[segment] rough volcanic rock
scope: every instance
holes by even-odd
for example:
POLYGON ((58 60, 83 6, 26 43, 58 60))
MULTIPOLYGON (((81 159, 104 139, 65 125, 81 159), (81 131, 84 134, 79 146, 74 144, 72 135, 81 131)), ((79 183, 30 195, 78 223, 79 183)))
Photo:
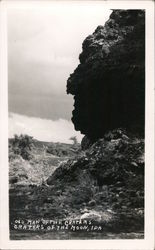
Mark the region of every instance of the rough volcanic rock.
POLYGON ((143 230, 144 208, 144 140, 136 137, 128 133, 121 129, 116 129, 105 134, 104 138, 100 139, 86 150, 79 156, 69 160, 67 163, 61 164, 47 180, 47 184, 57 190, 61 191, 61 203, 68 204, 68 212, 70 209, 70 213, 74 213, 74 210, 78 208, 87 208, 84 213, 88 215, 92 212, 92 206, 94 211, 102 215, 102 212, 106 212, 110 211, 112 215, 112 221, 109 222, 113 229, 118 227, 124 230, 126 229, 131 230, 134 228, 136 230, 143 230))
POLYGON ((95 140, 102 137, 106 131, 120 127, 126 128, 130 131, 142 134, 144 133, 144 115, 145 93, 145 12, 142 10, 114 10, 109 19, 104 26, 98 26, 94 33, 85 39, 82 46, 83 50, 79 57, 80 63, 73 73, 70 76, 67 83, 67 93, 74 95, 74 100, 75 100, 72 120, 76 129, 87 135, 90 139, 95 140))
MULTIPOLYGON (((143 190, 144 163, 144 140, 136 137, 128 133, 122 129, 116 129, 105 134, 103 138, 99 140, 81 154, 61 164, 59 168, 57 168, 53 174, 48 178, 47 183, 49 185, 59 185, 64 188, 68 188, 68 185, 79 186, 79 185, 88 187, 94 185, 100 187, 104 185, 125 186, 130 189, 132 185, 131 184, 134 180, 136 178, 142 177, 141 187, 143 190)), ((138 181, 137 186, 133 187, 138 191, 138 181)))

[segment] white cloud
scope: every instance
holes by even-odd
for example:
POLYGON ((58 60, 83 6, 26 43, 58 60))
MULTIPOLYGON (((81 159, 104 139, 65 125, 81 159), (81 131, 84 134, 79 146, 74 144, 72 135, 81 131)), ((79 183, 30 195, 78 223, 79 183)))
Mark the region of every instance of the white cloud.
POLYGON ((69 140, 70 137, 75 136, 76 136, 78 141, 80 142, 83 136, 80 132, 75 131, 72 122, 62 119, 56 120, 56 121, 27 116, 14 113, 10 113, 9 118, 9 138, 11 138, 16 134, 18 135, 23 134, 27 134, 34 137, 34 138, 42 141, 55 142, 71 143, 71 140, 69 140))

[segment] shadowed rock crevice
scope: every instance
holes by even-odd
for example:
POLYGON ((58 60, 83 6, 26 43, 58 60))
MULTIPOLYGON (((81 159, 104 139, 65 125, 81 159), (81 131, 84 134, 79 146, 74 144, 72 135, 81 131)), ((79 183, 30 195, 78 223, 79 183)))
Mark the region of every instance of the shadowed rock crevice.
POLYGON ((144 117, 145 95, 145 14, 143 10, 114 10, 109 19, 104 26, 98 26, 94 33, 85 39, 82 46, 83 50, 79 57, 80 63, 73 73, 70 76, 67 83, 67 93, 74 95, 74 107, 72 120, 76 130, 80 131, 93 141, 104 136, 103 135, 109 130, 121 127, 138 134, 143 135, 144 131, 144 117))

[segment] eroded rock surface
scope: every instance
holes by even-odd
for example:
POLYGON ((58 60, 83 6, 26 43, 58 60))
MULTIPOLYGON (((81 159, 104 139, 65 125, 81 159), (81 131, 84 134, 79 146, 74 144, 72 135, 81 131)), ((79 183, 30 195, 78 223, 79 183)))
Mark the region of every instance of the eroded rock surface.
POLYGON ((86 38, 83 43, 82 48, 83 50, 79 57, 80 63, 73 73, 70 76, 67 83, 67 93, 74 95, 74 100, 75 100, 72 120, 76 130, 80 131, 93 141, 99 138, 103 137, 104 133, 112 129, 123 127, 143 135, 144 129, 144 112, 145 94, 144 95, 145 84, 145 14, 143 10, 114 10, 109 19, 104 26, 98 26, 94 33, 86 38))

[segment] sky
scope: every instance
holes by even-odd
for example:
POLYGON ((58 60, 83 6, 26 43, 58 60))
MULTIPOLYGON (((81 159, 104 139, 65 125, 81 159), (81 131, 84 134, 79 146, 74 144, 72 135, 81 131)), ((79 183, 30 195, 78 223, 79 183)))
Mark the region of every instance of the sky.
POLYGON ((71 123, 71 119, 73 107, 73 96, 66 94, 66 84, 69 76, 79 64, 79 55, 82 50, 82 43, 87 36, 93 33, 98 25, 103 25, 108 19, 111 11, 106 8, 104 3, 100 1, 92 1, 66 2, 56 1, 58 2, 51 1, 40 8, 36 5, 31 5, 31 1, 27 1, 26 9, 22 4, 8 8, 8 86, 9 108, 10 115, 9 118, 9 126, 10 138, 16 133, 19 134, 25 132, 29 133, 37 139, 50 141, 51 139, 56 140, 56 126, 63 130, 62 139, 58 135, 58 140, 69 142, 66 136, 69 136, 69 126, 70 128, 70 135, 73 136, 73 131, 80 142, 82 136, 78 133, 74 131, 74 127, 71 123), (53 133, 51 128, 52 121, 55 128, 53 133), (19 123, 23 124, 20 127, 19 123))

